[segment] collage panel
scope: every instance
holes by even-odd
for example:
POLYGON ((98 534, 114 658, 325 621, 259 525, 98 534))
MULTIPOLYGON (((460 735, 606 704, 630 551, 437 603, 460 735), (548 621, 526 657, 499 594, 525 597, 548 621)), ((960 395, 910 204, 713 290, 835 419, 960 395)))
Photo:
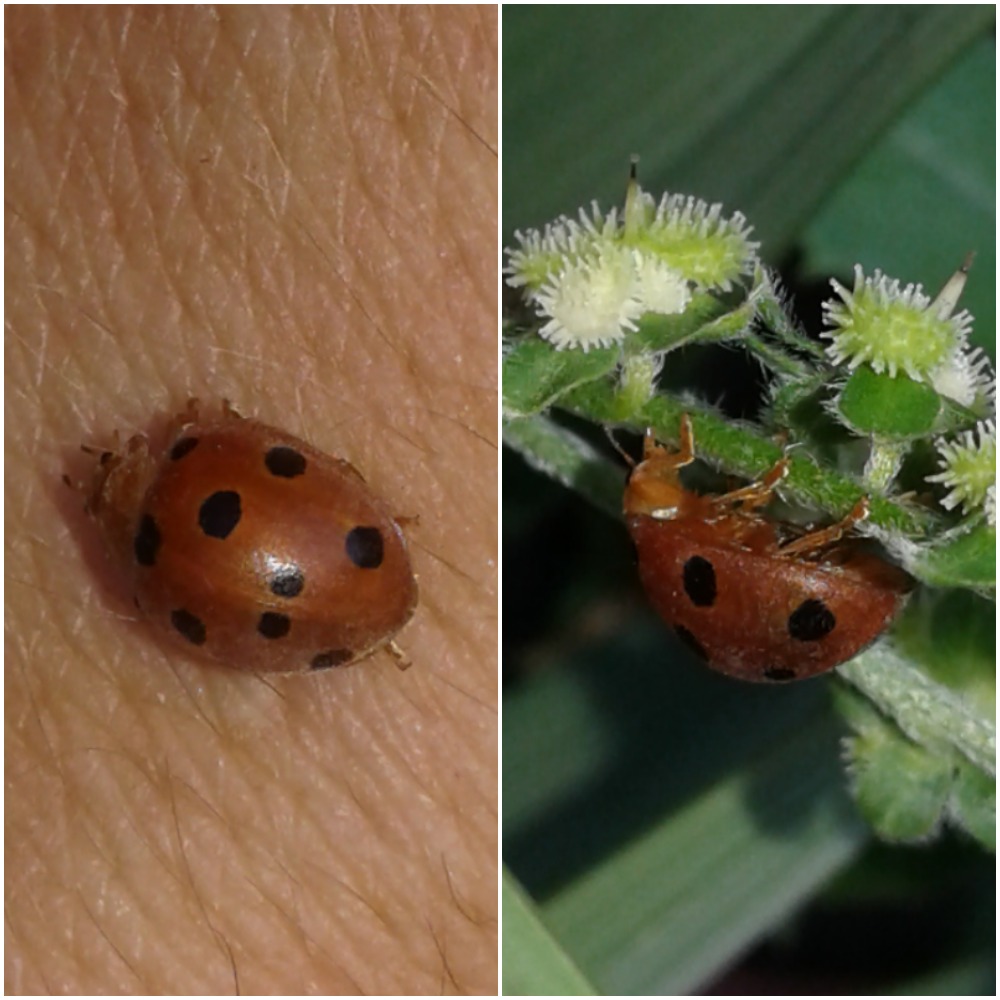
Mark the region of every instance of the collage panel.
POLYGON ((5 7, 6 383, 5 992, 9 995, 495 995, 498 990, 498 293, 499 10, 494 6, 220 5, 18 5, 5 7))
POLYGON ((646 6, 516 6, 502 8, 501 237, 503 244, 502 984, 505 995, 988 994, 994 980, 995 720, 995 191, 995 12, 988 7, 646 6))

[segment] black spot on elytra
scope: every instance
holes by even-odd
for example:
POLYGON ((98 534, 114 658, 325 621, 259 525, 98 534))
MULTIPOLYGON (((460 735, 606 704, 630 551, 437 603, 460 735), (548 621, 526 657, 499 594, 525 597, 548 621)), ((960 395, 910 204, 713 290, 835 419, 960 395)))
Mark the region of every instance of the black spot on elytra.
POLYGON ((348 557, 358 568, 367 569, 377 568, 381 565, 384 555, 384 548, 382 536, 376 527, 360 526, 351 530, 347 535, 345 541, 345 550, 348 557))
POLYGON ((266 468, 272 475, 284 478, 293 478, 303 474, 307 466, 307 461, 304 455, 295 449, 285 446, 277 446, 268 450, 264 460, 266 468))
POLYGON ((683 569, 683 583, 685 591, 694 605, 701 607, 711 607, 715 602, 717 594, 716 575, 711 562, 700 556, 693 556, 685 562, 683 569))
POLYGON ((708 654, 694 635, 687 629, 683 626, 677 625, 675 629, 676 634, 681 641, 697 656, 704 662, 708 662, 708 654))
POLYGON ((265 612, 260 616, 257 628, 260 635, 268 639, 279 639, 285 637, 291 629, 291 619, 286 615, 275 612, 265 612))
POLYGON ((310 663, 310 670, 322 670, 342 665, 349 662, 355 656, 352 651, 345 649, 327 650, 315 656, 310 663))
POLYGON ((179 439, 173 446, 169 454, 169 458, 174 461, 181 459, 192 451, 199 443, 199 438, 189 436, 179 439))
POLYGON ((133 547, 136 560, 142 566, 149 567, 155 565, 161 544, 162 537, 155 519, 150 515, 146 514, 142 518, 133 542, 133 547))
POLYGON ((276 596, 287 598, 297 597, 303 590, 305 581, 304 575, 299 567, 293 564, 286 564, 271 575, 269 586, 270 591, 276 596))
POLYGON ((787 629, 790 636, 799 641, 817 641, 831 633, 836 624, 836 618, 823 601, 816 599, 809 599, 801 603, 788 618, 787 629))
POLYGON ((199 526, 205 535, 221 540, 227 538, 239 523, 242 514, 240 493, 233 491, 217 491, 207 498, 200 507, 198 518, 199 526))
POLYGON ((203 622, 196 616, 184 609, 179 609, 171 613, 171 623, 181 636, 194 645, 201 645, 205 643, 207 636, 206 628, 203 622))

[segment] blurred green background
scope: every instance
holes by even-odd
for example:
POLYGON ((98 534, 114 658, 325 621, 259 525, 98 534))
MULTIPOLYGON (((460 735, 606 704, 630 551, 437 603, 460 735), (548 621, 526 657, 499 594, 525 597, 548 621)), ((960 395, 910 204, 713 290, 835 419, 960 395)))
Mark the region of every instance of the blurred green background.
MULTIPOLYGON (((696 667, 644 605, 624 527, 504 453, 503 798, 504 858, 512 875, 504 894, 504 989, 506 993, 992 994, 994 961, 994 859, 963 837, 947 833, 927 846, 877 845, 853 809, 839 752, 844 729, 831 703, 835 681, 824 679, 777 689, 742 685, 696 667)), ((767 262, 778 268, 806 325, 816 330, 831 275, 850 285, 854 263, 923 285, 932 296, 971 249, 978 253, 963 302, 975 317, 973 339, 995 357, 995 8, 984 6, 682 6, 502 7, 503 127, 503 238, 598 200, 605 208, 622 200, 630 155, 638 152, 644 189, 690 193, 746 214, 767 262)), ((689 352, 684 357, 690 384, 733 413, 752 413, 761 384, 735 352, 689 352)))

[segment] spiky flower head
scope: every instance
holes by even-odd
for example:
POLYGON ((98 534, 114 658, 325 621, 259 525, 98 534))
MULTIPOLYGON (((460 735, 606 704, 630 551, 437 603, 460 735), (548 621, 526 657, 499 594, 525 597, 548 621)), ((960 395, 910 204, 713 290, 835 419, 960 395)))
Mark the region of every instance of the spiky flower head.
POLYGON ((893 378, 902 370, 916 381, 932 381, 934 374, 947 367, 965 349, 972 318, 966 310, 952 316, 934 305, 919 285, 910 284, 903 287, 897 279, 890 279, 877 270, 867 279, 860 266, 856 264, 854 289, 848 290, 834 279, 831 283, 840 298, 828 300, 824 306, 824 319, 831 329, 821 334, 832 342, 827 351, 835 364, 846 364, 852 370, 865 363, 878 373, 886 372, 893 378))
POLYGON ((941 502, 948 511, 960 505, 965 513, 980 508, 992 507, 993 515, 991 523, 995 524, 996 436, 995 423, 991 420, 979 422, 974 430, 964 432, 957 440, 951 441, 940 440, 937 446, 943 471, 927 477, 928 482, 940 482, 950 490, 941 502))
POLYGON ((692 295, 689 283, 679 271, 668 264, 664 259, 633 249, 631 253, 634 272, 635 294, 644 311, 667 315, 682 313, 690 302, 692 295))
POLYGON ((683 312, 692 298, 689 283, 662 259, 630 247, 623 240, 616 210, 603 216, 595 202, 589 215, 581 212, 579 222, 564 217, 545 227, 543 232, 516 233, 520 246, 508 251, 507 280, 511 286, 524 288, 526 297, 545 321, 538 332, 559 349, 609 346, 622 340, 627 332, 637 329, 637 320, 645 313, 674 314, 683 312))
POLYGON ((545 226, 542 231, 531 229, 526 232, 517 231, 514 236, 520 246, 506 249, 508 262, 503 270, 511 287, 524 287, 529 300, 552 277, 560 272, 568 265, 599 252, 601 248, 618 242, 620 227, 617 210, 612 208, 605 216, 596 202, 592 202, 590 212, 580 209, 577 221, 563 215, 545 226))
POLYGON ((539 230, 515 233, 517 246, 507 249, 506 283, 520 288, 544 321, 539 333, 559 348, 588 349, 620 342, 644 313, 671 315, 685 311, 695 288, 727 290, 744 275, 752 273, 757 245, 749 240, 750 229, 741 213, 724 219, 720 207, 685 196, 664 196, 659 205, 632 180, 629 187, 624 212, 602 212, 596 202, 574 219, 563 216, 539 230))
POLYGON ((626 333, 637 328, 637 320, 646 309, 638 297, 636 275, 632 253, 621 245, 609 244, 594 251, 588 256, 569 261, 534 294, 533 299, 540 315, 548 318, 539 331, 540 335, 554 344, 557 349, 578 348, 586 352, 593 347, 609 346, 623 339, 626 333))
POLYGON ((742 276, 752 274, 759 244, 749 239, 752 229, 743 215, 737 211, 729 218, 723 217, 721 204, 709 204, 692 196, 664 194, 658 205, 651 195, 636 188, 628 193, 634 202, 625 206, 626 238, 637 248, 662 260, 699 288, 729 291, 742 276))

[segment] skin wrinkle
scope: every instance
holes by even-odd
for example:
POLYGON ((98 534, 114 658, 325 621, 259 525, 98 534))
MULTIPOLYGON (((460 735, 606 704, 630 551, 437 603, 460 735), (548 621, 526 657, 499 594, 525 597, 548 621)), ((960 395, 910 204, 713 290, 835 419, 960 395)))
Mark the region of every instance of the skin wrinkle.
MULTIPOLYGON (((360 892, 351 886, 344 880, 322 869, 314 869, 316 873, 332 882, 352 899, 361 904, 362 908, 362 914, 368 914, 376 920, 381 930, 392 932, 392 926, 382 913, 360 892)), ((344 914, 345 918, 343 922, 347 929, 347 933, 361 937, 371 936, 364 924, 354 916, 350 914, 344 914)))
MULTIPOLYGON (((309 934, 303 925, 301 914, 294 912, 297 908, 294 901, 289 902, 272 897, 271 893, 254 878, 247 878, 247 882, 254 890, 260 900, 267 904, 271 912, 277 919, 283 930, 304 945, 314 960, 318 956, 328 963, 331 969, 337 969, 337 964, 330 949, 309 934)), ((337 947, 346 952, 345 944, 350 941, 350 927, 347 933, 338 938, 337 947)), ((274 938, 274 932, 269 929, 267 935, 261 935, 260 947, 265 948, 274 938)))
MULTIPOLYGON (((260 126, 268 137, 272 148, 282 167, 286 176, 289 172, 287 164, 284 162, 277 144, 271 131, 265 123, 261 122, 260 126)), ((309 205, 311 209, 316 206, 309 205)))
MULTIPOLYGON (((75 123, 82 108, 86 106, 96 85, 95 77, 99 77, 99 73, 92 64, 85 69, 75 68, 76 78, 84 81, 79 88, 65 91, 62 96, 67 105, 64 116, 67 121, 75 123)), ((69 145, 65 151, 59 150, 60 158, 65 157, 66 168, 65 185, 59 187, 56 200, 61 209, 65 207, 65 197, 71 171, 77 158, 89 152, 85 137, 80 130, 71 127, 65 136, 69 145)), ((53 63, 53 75, 58 80, 59 74, 53 63)), ((59 139, 59 131, 56 130, 53 138, 59 139)), ((71 65, 76 56, 75 50, 71 57, 71 65)), ((81 63, 84 57, 81 53, 81 63)))
MULTIPOLYGON (((130 932, 134 941, 140 942, 138 950, 144 954, 153 951, 165 956, 169 955, 168 945, 155 934, 154 930, 162 919, 171 896, 175 894, 183 895, 187 910, 195 909, 217 944, 218 935, 188 865, 177 816, 172 809, 169 828, 158 832, 164 842, 160 844, 151 839, 137 838, 136 843, 141 843, 160 867, 174 890, 155 897, 146 897, 145 906, 141 898, 137 903, 129 901, 122 879, 117 879, 115 885, 116 895, 124 901, 124 922, 123 935, 130 932)), ((121 868, 145 875, 150 873, 148 862, 143 858, 130 857, 121 868)), ((172 788, 168 773, 158 775, 157 785, 171 798, 172 788)), ((203 936, 199 940, 202 947, 208 946, 208 939, 203 936)), ((198 918, 188 920, 189 926, 198 926, 198 918)), ((139 834, 139 829, 129 821, 132 828, 139 834)), ((168 772, 169 765, 164 765, 164 770, 168 772)))
MULTIPOLYGON (((171 818, 170 829, 163 831, 166 841, 161 847, 147 840, 146 845, 170 879, 179 887, 188 886, 190 890, 188 897, 194 904, 217 944, 221 936, 208 911, 198 885, 199 881, 192 870, 184 845, 185 838, 181 831, 180 816, 176 809, 176 800, 173 795, 174 783, 169 772, 169 763, 160 771, 158 784, 164 787, 171 801, 171 818)), ((147 929, 141 936, 142 940, 155 943, 157 938, 153 931, 161 919, 161 913, 145 910, 145 925, 147 929)), ((130 926, 134 926, 134 911, 129 919, 130 926)), ((141 871, 148 872, 148 865, 142 864, 141 871)))
MULTIPOLYGON (((134 967, 113 940, 104 926, 105 922, 97 918, 88 905, 86 899, 81 892, 78 896, 80 905, 89 918, 99 936, 104 940, 123 966, 127 969, 136 983, 141 987, 142 978, 134 967)), ((122 992, 135 992, 135 990, 125 990, 122 992)))
POLYGON ((210 718, 202 700, 197 697, 188 678, 184 676, 168 661, 168 667, 172 672, 178 687, 183 693, 187 707, 202 721, 215 737, 222 739, 223 735, 220 725, 210 718))
MULTIPOLYGON (((225 260, 232 274, 241 274, 240 260, 232 254, 223 234, 215 232, 203 211, 199 211, 197 198, 192 199, 184 181, 184 151, 188 144, 187 135, 170 142, 173 131, 183 128, 183 122, 179 119, 166 128, 152 130, 148 119, 144 116, 123 118, 123 126, 130 138, 131 164, 134 177, 140 186, 147 177, 151 185, 159 175, 159 168, 166 164, 171 168, 169 176, 173 184, 173 200, 162 217, 162 223, 157 227, 157 216, 145 212, 153 238, 153 252, 150 256, 157 262, 159 272, 167 281, 174 298, 182 307, 182 315, 192 321, 192 327, 199 323, 199 311, 187 305, 189 300, 183 275, 168 267, 167 262, 171 260, 170 239, 182 207, 193 211, 205 239, 190 241, 198 254, 192 264, 197 270, 207 265, 207 261, 225 260), (147 148, 145 140, 151 132, 158 137, 155 146, 147 148)), ((127 81, 121 80, 121 90, 126 106, 137 109, 146 106, 141 94, 129 95, 127 81)), ((139 188, 145 193, 139 204, 146 206, 152 201, 160 202, 155 188, 139 188)), ((174 82, 183 84, 186 78, 181 71, 170 73, 174 82)), ((135 212, 131 205, 123 215, 126 222, 135 212)), ((182 94, 169 102, 170 106, 180 106, 182 94)), ((144 245, 145 240, 133 241, 144 245)), ((194 128, 193 117, 189 128, 194 128)))

